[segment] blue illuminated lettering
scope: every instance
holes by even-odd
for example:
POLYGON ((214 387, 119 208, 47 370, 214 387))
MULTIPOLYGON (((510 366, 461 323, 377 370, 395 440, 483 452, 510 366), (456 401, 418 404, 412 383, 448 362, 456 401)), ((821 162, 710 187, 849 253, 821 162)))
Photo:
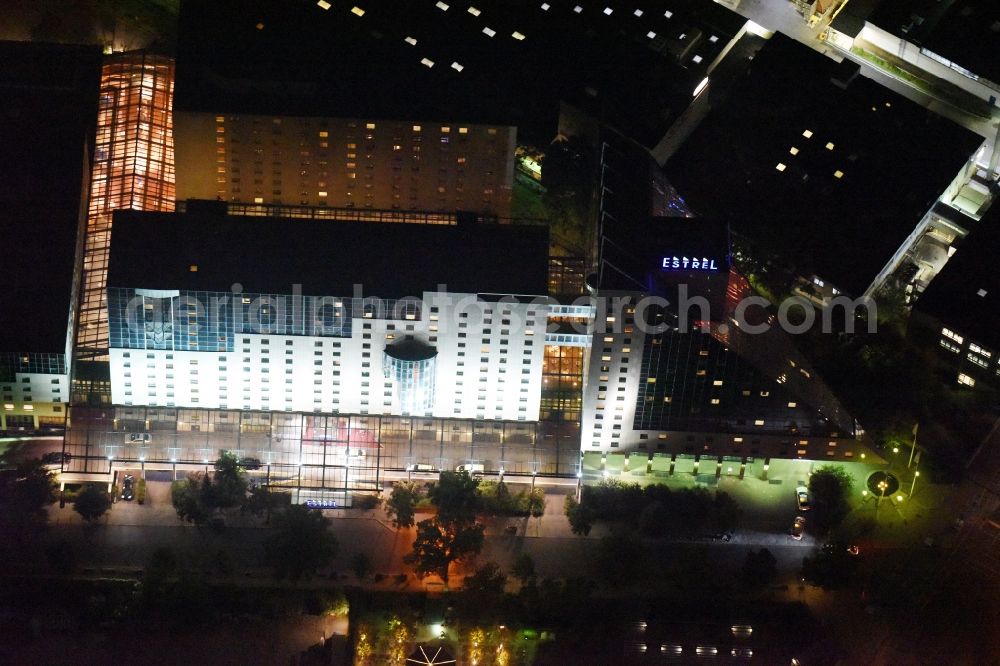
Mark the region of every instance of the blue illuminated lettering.
POLYGON ((664 256, 661 263, 662 269, 676 269, 706 271, 717 271, 718 267, 715 259, 701 258, 695 257, 691 258, 671 255, 672 256, 664 256))

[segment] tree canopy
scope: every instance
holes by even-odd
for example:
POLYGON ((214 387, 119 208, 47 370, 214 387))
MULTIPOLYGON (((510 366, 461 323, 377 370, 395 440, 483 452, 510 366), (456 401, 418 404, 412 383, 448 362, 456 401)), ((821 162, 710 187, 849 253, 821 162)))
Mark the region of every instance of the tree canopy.
POLYGON ((415 508, 420 497, 420 493, 416 485, 411 482, 400 482, 395 485, 385 506, 387 512, 396 528, 411 528, 415 522, 415 508))
POLYGON ((106 491, 98 486, 91 484, 86 486, 82 492, 78 495, 74 503, 74 508, 87 522, 91 523, 95 521, 105 514, 109 509, 111 505, 111 501, 106 491))
POLYGON ((430 486, 428 494, 438 511, 438 519, 443 523, 464 523, 474 521, 479 507, 479 500, 477 492, 479 480, 474 478, 464 471, 458 472, 446 472, 441 472, 439 481, 430 486))
POLYGON ((292 505, 286 510, 275 515, 271 532, 264 542, 264 561, 274 572, 276 578, 288 578, 295 581, 310 576, 319 568, 328 564, 336 555, 338 548, 337 540, 329 529, 330 521, 318 510, 310 509, 302 505, 292 505))
POLYGON ((812 506, 810 522, 817 531, 824 533, 840 524, 850 511, 848 498, 853 485, 850 475, 841 466, 827 465, 815 471, 810 477, 809 488, 812 506))
POLYGON ((484 541, 484 529, 482 525, 474 522, 459 522, 445 523, 437 517, 425 520, 416 524, 417 532, 412 551, 404 557, 406 562, 414 565, 418 575, 422 577, 433 574, 440 576, 446 583, 448 579, 448 570, 452 562, 481 551, 484 541))

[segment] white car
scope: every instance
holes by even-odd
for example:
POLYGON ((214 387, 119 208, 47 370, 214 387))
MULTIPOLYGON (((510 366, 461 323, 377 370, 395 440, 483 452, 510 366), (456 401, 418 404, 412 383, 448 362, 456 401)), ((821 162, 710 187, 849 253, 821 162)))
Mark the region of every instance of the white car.
POLYGON ((808 490, 805 486, 800 486, 796 488, 796 496, 798 508, 801 511, 806 511, 811 508, 808 490))

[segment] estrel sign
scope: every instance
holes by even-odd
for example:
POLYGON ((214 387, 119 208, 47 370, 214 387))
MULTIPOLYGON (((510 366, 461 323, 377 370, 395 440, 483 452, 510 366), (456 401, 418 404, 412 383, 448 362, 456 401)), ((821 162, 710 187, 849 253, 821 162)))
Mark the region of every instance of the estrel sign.
POLYGON ((719 269, 715 259, 679 256, 665 256, 662 260, 662 268, 673 270, 687 270, 714 271, 719 269))

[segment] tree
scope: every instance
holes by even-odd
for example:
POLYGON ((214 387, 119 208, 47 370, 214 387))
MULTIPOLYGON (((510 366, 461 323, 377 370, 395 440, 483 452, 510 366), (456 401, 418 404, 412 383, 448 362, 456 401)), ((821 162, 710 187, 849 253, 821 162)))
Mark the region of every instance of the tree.
POLYGON ((269 487, 261 485, 253 487, 244 501, 241 507, 241 512, 248 512, 253 515, 258 516, 262 514, 266 515, 265 523, 269 523, 273 511, 289 504, 289 497, 287 493, 279 492, 273 492, 269 487))
POLYGON ((577 502, 572 495, 567 495, 564 504, 564 511, 569 521, 572 530, 574 534, 588 536, 593 525, 595 518, 589 506, 577 502))
POLYGON ((215 508, 228 508, 240 505, 245 500, 247 489, 247 477, 238 457, 230 451, 222 451, 214 466, 215 472, 211 485, 211 500, 209 504, 215 508))
POLYGON ((481 551, 484 540, 484 529, 481 524, 469 522, 462 523, 458 522, 445 523, 437 517, 416 523, 417 532, 412 551, 403 558, 407 563, 414 564, 417 574, 423 577, 437 573, 446 583, 448 579, 448 570, 451 563, 469 555, 477 554, 481 551))
POLYGON ((199 525, 203 524, 209 519, 210 511, 204 502, 204 484, 197 474, 184 479, 173 482, 171 486, 171 501, 179 517, 183 520, 199 525))
POLYGON ((742 513, 740 506, 728 493, 720 491, 716 493, 712 504, 711 517, 711 521, 715 529, 723 531, 730 531, 736 529, 739 525, 741 519, 742 513))
POLYGON ((761 549, 757 551, 749 551, 739 572, 738 577, 741 584, 747 588, 760 588, 772 582, 777 574, 776 559, 767 549, 761 549))
POLYGON ((276 514, 271 534, 266 539, 264 545, 264 563, 273 569, 276 578, 287 578, 295 580, 310 576, 319 568, 326 565, 335 557, 338 547, 336 539, 329 529, 330 521, 318 510, 309 509, 303 505, 292 505, 286 511, 276 514))
POLYGON ((352 557, 351 562, 351 569, 359 581, 364 579, 372 570, 372 564, 370 556, 367 553, 359 552, 352 557))
POLYGON ((515 561, 511 570, 512 575, 520 581, 522 585, 527 585, 535 580, 535 570, 534 561, 528 553, 522 553, 515 561))
POLYGON ((0 520, 19 530, 25 530, 45 524, 47 518, 45 507, 56 500, 56 489, 53 473, 38 459, 32 459, 21 463, 13 472, 5 472, 0 483, 0 520))
POLYGON ((479 507, 479 503, 477 491, 479 480, 472 477, 466 471, 456 472, 447 472, 441 472, 439 481, 429 488, 428 495, 438 510, 438 519, 443 523, 468 523, 474 521, 479 507))
POLYGON ((474 574, 465 578, 464 583, 464 589, 473 592, 490 593, 499 594, 503 592, 506 584, 506 578, 499 565, 495 562, 487 562, 476 570, 474 574))
POLYGON ((109 509, 111 505, 111 501, 106 491, 95 485, 91 484, 86 486, 82 492, 78 495, 73 507, 88 523, 92 523, 105 514, 109 509))
POLYGON ((848 473, 840 466, 827 465, 820 468, 812 474, 809 484, 812 508, 810 522, 819 533, 824 533, 840 524, 850 511, 848 499, 853 482, 848 473))
POLYGON ((386 511, 397 529, 413 527, 415 521, 415 508, 420 496, 420 492, 416 485, 411 482, 402 482, 395 485, 386 504, 386 511))

